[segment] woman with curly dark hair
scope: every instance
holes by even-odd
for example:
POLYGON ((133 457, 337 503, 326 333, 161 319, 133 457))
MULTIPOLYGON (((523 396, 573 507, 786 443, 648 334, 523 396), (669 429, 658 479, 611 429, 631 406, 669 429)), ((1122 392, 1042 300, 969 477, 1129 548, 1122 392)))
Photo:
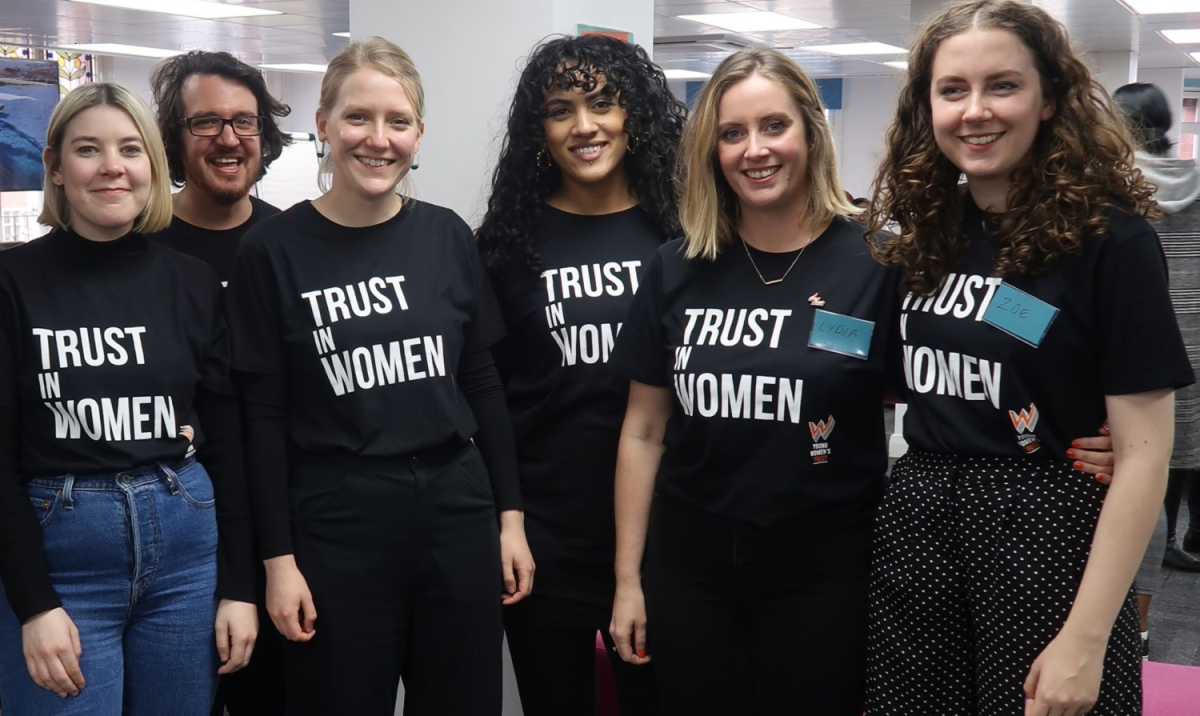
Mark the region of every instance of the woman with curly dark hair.
POLYGON ((1149 222, 1153 193, 1134 166, 1133 149, 1105 94, 1070 46, 1065 29, 1042 9, 1010 0, 970 0, 942 10, 915 40, 895 121, 887 133, 888 154, 877 175, 872 233, 893 222, 900 231, 877 246, 881 259, 904 270, 899 332, 908 405, 904 431, 911 451, 896 464, 876 523, 868 665, 868 714, 900 715, 941 713, 1061 716, 1141 713, 1141 685, 1137 609, 1130 586, 1155 522, 1172 447, 1173 391, 1194 381, 1169 299, 1163 256, 1149 222), (1111 488, 1072 475, 1073 437, 1108 419, 1116 461, 1111 488))
MULTIPOLYGON (((687 110, 669 92, 665 77, 642 48, 602 36, 554 38, 535 49, 520 77, 486 215, 476 237, 500 301, 509 336, 495 351, 515 428, 527 533, 537 564, 537 592, 524 602, 505 608, 506 632, 526 716, 592 713, 595 708, 594 648, 597 629, 612 646, 607 631, 612 608, 614 543, 613 488, 616 448, 629 383, 607 367, 608 357, 644 267, 661 243, 678 232, 672 169, 687 110)), ((623 715, 657 713, 658 698, 649 666, 634 667, 619 660, 609 649, 623 715)))

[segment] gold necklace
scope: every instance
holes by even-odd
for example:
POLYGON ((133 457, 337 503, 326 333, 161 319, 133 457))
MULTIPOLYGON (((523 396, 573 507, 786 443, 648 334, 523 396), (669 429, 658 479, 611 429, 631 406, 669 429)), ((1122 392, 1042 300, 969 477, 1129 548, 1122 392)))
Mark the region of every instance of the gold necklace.
POLYGON ((812 242, 811 238, 797 253, 793 261, 785 272, 780 278, 768 281, 763 276, 752 256, 744 239, 741 239, 745 252, 761 282, 766 286, 782 283, 790 273, 807 247, 812 242))

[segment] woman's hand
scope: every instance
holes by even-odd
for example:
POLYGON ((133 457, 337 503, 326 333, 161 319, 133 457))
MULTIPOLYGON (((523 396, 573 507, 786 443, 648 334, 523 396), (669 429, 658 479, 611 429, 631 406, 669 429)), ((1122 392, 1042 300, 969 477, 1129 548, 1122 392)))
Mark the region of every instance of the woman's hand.
POLYGON ((256 605, 252 603, 223 599, 219 603, 215 622, 216 644, 221 663, 218 673, 222 675, 235 672, 249 664, 256 640, 259 626, 256 605))
POLYGON ((55 693, 61 697, 77 696, 86 683, 79 666, 82 650, 78 629, 62 607, 37 614, 22 625, 22 644, 28 671, 33 681, 39 686, 55 693))
POLYGON ((296 642, 308 642, 315 634, 315 621, 317 616, 311 592, 292 555, 288 554, 265 560, 267 579, 267 610, 277 630, 288 640, 296 642))
POLYGON ((536 566, 526 539, 523 523, 523 513, 518 510, 506 510, 500 514, 500 541, 503 585, 502 604, 506 606, 520 602, 531 593, 536 566))
POLYGON ((626 662, 636 665, 646 664, 651 660, 646 650, 647 622, 644 595, 640 582, 624 582, 617 585, 609 631, 620 657, 626 662))
POLYGON ((1113 452, 1113 441, 1107 424, 1100 426, 1097 436, 1081 438, 1072 441, 1072 447, 1066 451, 1067 458, 1074 461, 1073 465, 1074 469, 1093 475, 1098 482, 1108 486, 1111 482, 1115 460, 1113 452))
POLYGON ((1102 637, 1090 637, 1076 634, 1065 627, 1046 647, 1034 662, 1024 684, 1025 701, 1025 716, 1080 716, 1088 712, 1095 704, 1099 693, 1107 640, 1102 637))

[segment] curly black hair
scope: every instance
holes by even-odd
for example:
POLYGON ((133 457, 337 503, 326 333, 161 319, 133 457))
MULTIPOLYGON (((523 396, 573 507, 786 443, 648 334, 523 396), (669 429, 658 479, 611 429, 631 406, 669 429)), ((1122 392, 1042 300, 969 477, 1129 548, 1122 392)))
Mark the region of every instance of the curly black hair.
POLYGON ((278 120, 290 114, 290 107, 272 96, 260 71, 225 52, 192 51, 166 59, 155 68, 151 77, 151 85, 157 110, 156 119, 166 150, 171 181, 177 186, 183 186, 185 181, 184 153, 182 143, 182 132, 186 131, 180 123, 184 116, 183 85, 191 75, 214 75, 243 85, 256 97, 259 113, 265 118, 261 137, 262 157, 260 179, 265 175, 269 165, 282 154, 283 148, 291 143, 291 136, 281 130, 278 120))
POLYGON ((522 72, 508 117, 507 131, 493 177, 486 215, 476 234, 485 265, 494 276, 515 270, 538 274, 543 265, 532 238, 547 196, 561 185, 561 173, 556 165, 541 171, 536 158, 544 143, 544 93, 563 89, 594 90, 601 79, 605 81, 604 93, 611 94, 626 112, 625 129, 636 151, 625 155, 624 166, 632 193, 658 226, 664 239, 677 237, 679 230, 674 174, 678 147, 686 119, 687 107, 672 96, 662 70, 652 62, 643 48, 606 36, 594 35, 578 37, 557 37, 537 45, 522 72))

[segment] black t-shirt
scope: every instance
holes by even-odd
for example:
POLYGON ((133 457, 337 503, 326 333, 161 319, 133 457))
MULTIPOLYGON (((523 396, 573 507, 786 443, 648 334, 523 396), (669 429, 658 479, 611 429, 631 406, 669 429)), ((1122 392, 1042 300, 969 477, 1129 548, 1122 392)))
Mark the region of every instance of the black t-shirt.
MULTIPOLYGON (((869 522, 883 488, 886 456, 882 401, 887 381, 887 349, 897 291, 897 272, 872 260, 861 224, 838 217, 803 253, 782 283, 764 286, 740 241, 724 248, 715 261, 684 259, 679 240, 663 246, 648 267, 612 357, 615 368, 635 381, 671 389, 676 404, 664 438, 665 450, 656 481, 656 491, 720 515, 772 528, 805 529, 869 522), (864 358, 810 347, 810 340, 845 350, 845 343, 832 344, 828 331, 862 347, 864 358), (867 340, 867 325, 851 319, 874 323, 867 340)), ((748 249, 768 281, 784 275, 796 254, 769 254, 748 249)))
POLYGON ((904 425, 905 439, 915 449, 968 456, 1029 456, 1034 459, 1063 459, 1072 439, 1093 434, 1106 418, 1105 396, 1181 387, 1194 381, 1168 293, 1164 256, 1154 231, 1145 219, 1113 210, 1109 214, 1110 227, 1106 234, 1084 241, 1081 253, 1064 256, 1050 273, 1042 276, 993 277, 994 249, 984 230, 984 215, 967 196, 964 217, 970 244, 967 254, 938 291, 928 297, 905 296, 901 304, 899 335, 908 409, 904 425), (1058 309, 1038 343, 1044 321, 1058 309), (1004 325, 1008 332, 985 320, 985 316, 1004 325), (1025 322, 1013 322, 1013 316, 1025 316, 1025 322))
POLYGON ((107 244, 89 241, 69 232, 58 231, 5 253, 0 269, 0 405, 16 409, 20 417, 20 471, 25 477, 107 473, 166 460, 180 460, 201 449, 205 439, 191 405, 197 386, 230 396, 228 340, 220 307, 220 285, 210 267, 190 257, 148 243, 142 235, 132 234, 107 244), (123 252, 130 260, 114 262, 109 258, 123 252))
POLYGON ((506 382, 506 396, 514 425, 527 536, 538 560, 560 559, 611 566, 614 546, 613 483, 618 439, 628 397, 628 380, 606 365, 645 267, 664 240, 651 218, 640 207, 602 216, 573 215, 545 205, 534 239, 545 269, 538 276, 519 270, 497 280, 496 287, 509 335, 494 351, 506 382))
POLYGON ((468 226, 451 210, 411 200, 393 219, 371 227, 353 228, 337 225, 305 201, 257 224, 246 234, 229 287, 229 317, 234 349, 233 369, 246 373, 283 376, 287 383, 288 434, 292 447, 302 452, 373 457, 407 456, 472 437, 477 424, 455 378, 461 354, 487 349, 503 335, 503 323, 468 226))
POLYGON ((0 571, 12 606, 22 620, 61 604, 48 577, 40 532, 23 485, 31 477, 111 473, 196 455, 210 470, 218 500, 217 515, 221 545, 218 561, 218 595, 245 601, 253 598, 249 525, 241 466, 240 427, 229 376, 229 341, 220 304, 222 290, 215 274, 206 264, 131 234, 111 242, 91 242, 65 230, 5 252, 0 263, 0 462, 0 571), (202 427, 197 413, 217 423, 202 427))
POLYGON ((224 230, 207 229, 193 225, 175 216, 167 229, 147 236, 150 240, 201 260, 214 269, 223 285, 229 281, 235 257, 243 237, 250 227, 265 218, 278 214, 280 210, 269 204, 251 196, 252 213, 247 221, 236 227, 224 230))

